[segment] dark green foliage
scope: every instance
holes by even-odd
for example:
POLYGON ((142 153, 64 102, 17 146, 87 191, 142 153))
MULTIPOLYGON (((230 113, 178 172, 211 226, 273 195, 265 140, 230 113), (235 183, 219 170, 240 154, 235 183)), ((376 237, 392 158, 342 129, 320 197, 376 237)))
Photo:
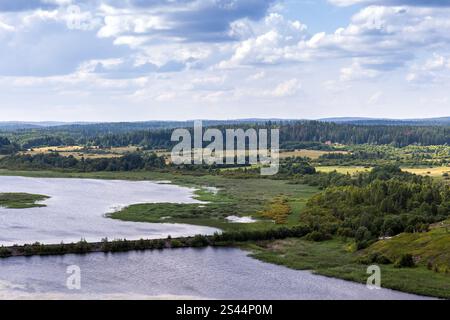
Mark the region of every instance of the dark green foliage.
MULTIPOLYGON (((422 145, 439 145, 450 144, 450 128, 443 126, 390 126, 386 125, 368 126, 348 124, 340 124, 316 121, 286 121, 274 122, 270 121, 224 122, 204 121, 204 127, 213 126, 223 131, 228 128, 280 128, 280 144, 283 148, 292 149, 309 148, 319 150, 329 150, 325 142, 330 142, 350 145, 355 144, 364 144, 404 146, 415 144, 422 145)), ((8 131, 8 137, 13 136, 15 141, 23 148, 32 148, 42 146, 83 145, 110 147, 116 147, 133 145, 140 146, 145 149, 152 149, 171 148, 175 143, 171 141, 171 135, 174 128, 193 128, 193 122, 162 122, 146 123, 137 123, 96 124, 59 126, 48 128, 39 128, 16 130, 13 135, 8 131)))
POLYGON ((110 158, 78 159, 72 156, 66 157, 62 156, 57 153, 51 153, 47 154, 27 155, 18 155, 10 156, 0 159, 0 167, 11 169, 66 169, 86 172, 105 171, 129 171, 156 168, 161 168, 165 167, 165 159, 156 155, 155 153, 147 154, 130 153, 118 158, 110 158))
POLYGON ((400 268, 410 268, 415 267, 415 263, 412 255, 410 254, 404 254, 395 262, 394 266, 400 268))
POLYGON ((338 224, 337 232, 344 236, 354 236, 359 248, 365 247, 381 236, 393 236, 403 232, 426 232, 430 224, 444 220, 450 215, 450 187, 426 177, 422 177, 402 172, 399 168, 392 166, 374 168, 369 174, 361 174, 359 178, 349 180, 349 185, 328 187, 324 192, 315 196, 308 201, 306 210, 303 215, 302 219, 322 230, 331 223, 338 224))
POLYGON ((318 242, 329 240, 333 237, 329 234, 321 231, 314 231, 310 233, 306 236, 307 241, 308 240, 318 242))
POLYGON ((0 248, 0 258, 3 258, 11 256, 12 253, 11 250, 2 246, 0 248))
POLYGON ((9 139, 4 137, 1 137, 0 135, 0 155, 6 155, 11 154, 19 150, 19 149, 18 145, 11 143, 9 139))
POLYGON ((224 244, 234 244, 237 242, 282 239, 293 237, 302 237, 306 235, 311 231, 308 227, 299 225, 291 228, 281 228, 257 231, 242 231, 228 232, 220 234, 217 233, 212 236, 198 235, 192 237, 159 239, 147 240, 143 239, 137 240, 120 240, 109 241, 105 238, 100 243, 88 243, 83 239, 76 243, 53 245, 45 245, 38 243, 28 245, 8 247, 0 247, 0 258, 5 258, 13 255, 13 250, 16 255, 30 256, 35 255, 55 255, 72 253, 83 254, 90 252, 121 252, 135 250, 149 250, 170 248, 193 247, 220 246, 224 244))

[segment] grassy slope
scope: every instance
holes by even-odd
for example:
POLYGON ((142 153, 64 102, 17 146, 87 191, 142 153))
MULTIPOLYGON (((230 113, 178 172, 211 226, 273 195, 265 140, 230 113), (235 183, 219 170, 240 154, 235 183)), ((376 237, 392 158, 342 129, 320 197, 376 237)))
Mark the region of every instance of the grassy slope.
POLYGON ((36 202, 42 201, 49 198, 47 196, 41 195, 22 193, 0 193, 0 207, 4 207, 14 209, 20 209, 38 207, 45 207, 45 205, 36 202))
MULTIPOLYGON (((351 250, 353 243, 338 239, 322 242, 313 242, 300 239, 288 239, 271 242, 265 242, 257 244, 245 245, 242 247, 253 251, 252 256, 263 261, 277 264, 300 270, 311 270, 318 274, 362 283, 366 283, 369 274, 366 274, 367 266, 356 262, 359 255, 351 250)), ((450 298, 450 275, 432 272, 425 267, 421 266, 414 268, 396 268, 391 265, 380 265, 382 286, 387 288, 424 295, 446 298, 450 298)))
POLYGON ((404 233, 390 239, 379 241, 364 251, 368 254, 373 253, 380 253, 387 257, 393 261, 397 260, 402 254, 407 253, 413 255, 420 266, 429 267, 443 273, 450 273, 450 219, 433 227, 429 232, 423 233, 404 233))

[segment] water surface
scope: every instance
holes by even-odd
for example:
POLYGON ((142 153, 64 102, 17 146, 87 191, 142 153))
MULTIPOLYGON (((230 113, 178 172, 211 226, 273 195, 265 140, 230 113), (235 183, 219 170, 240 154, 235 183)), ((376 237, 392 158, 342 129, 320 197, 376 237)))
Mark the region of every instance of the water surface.
POLYGON ((36 256, 27 258, 23 257, 0 259, 0 299, 38 298, 71 299, 151 299, 166 298, 225 299, 421 299, 421 297, 385 289, 377 290, 370 290, 363 285, 336 279, 315 275, 307 271, 299 271, 258 261, 247 256, 247 252, 230 248, 207 248, 201 249, 185 248, 169 250, 119 253, 112 254, 96 253, 85 255, 74 255, 43 257, 36 256), (66 288, 67 267, 71 265, 78 265, 81 270, 81 290, 70 290, 66 288))
POLYGON ((51 197, 43 203, 48 207, 23 209, 12 209, 0 208, 0 245, 9 245, 39 242, 44 243, 76 242, 83 238, 89 241, 98 241, 106 237, 110 239, 125 238, 132 240, 143 238, 166 238, 169 234, 173 237, 200 234, 212 234, 217 230, 212 228, 179 224, 162 224, 127 222, 106 218, 104 214, 131 204, 167 202, 176 203, 198 203, 193 197, 193 189, 173 185, 144 181, 99 180, 89 179, 35 178, 0 176, 0 192, 21 192, 46 195, 51 197))

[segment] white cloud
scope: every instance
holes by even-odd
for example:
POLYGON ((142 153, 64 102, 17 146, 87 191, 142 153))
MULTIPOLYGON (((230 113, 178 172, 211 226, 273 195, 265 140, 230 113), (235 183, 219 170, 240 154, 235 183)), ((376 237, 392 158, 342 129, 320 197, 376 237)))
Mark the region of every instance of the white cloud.
POLYGON ((372 95, 369 97, 368 102, 369 105, 375 105, 379 103, 383 95, 383 92, 379 91, 377 92, 376 92, 372 95))
POLYGON ((411 83, 423 85, 431 85, 438 84, 445 85, 450 79, 450 57, 446 56, 436 53, 434 53, 431 57, 427 59, 424 63, 420 64, 416 64, 411 67, 409 72, 406 76, 406 80, 411 83))
POLYGON ((281 83, 272 91, 268 93, 271 95, 275 97, 285 97, 292 96, 298 93, 301 88, 301 84, 299 80, 297 79, 292 79, 281 83))

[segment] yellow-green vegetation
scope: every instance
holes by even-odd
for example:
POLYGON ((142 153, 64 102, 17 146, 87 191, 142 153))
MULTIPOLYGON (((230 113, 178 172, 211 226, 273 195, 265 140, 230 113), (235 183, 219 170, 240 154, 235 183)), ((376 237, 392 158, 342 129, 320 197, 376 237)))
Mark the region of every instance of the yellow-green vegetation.
POLYGON ((285 224, 289 216, 292 212, 292 209, 287 198, 283 196, 279 196, 270 201, 268 208, 261 212, 261 216, 272 219, 277 224, 285 224))
POLYGON ((360 173, 368 172, 372 169, 371 167, 357 166, 316 166, 315 169, 319 172, 327 173, 335 171, 339 173, 352 175, 360 173))
POLYGON ((33 148, 26 151, 21 152, 18 154, 34 155, 52 153, 56 153, 62 156, 67 157, 71 156, 79 159, 83 158, 87 159, 108 158, 115 158, 120 157, 128 153, 137 151, 139 147, 132 146, 124 147, 120 147, 102 148, 94 146, 92 147, 87 147, 79 146, 73 145, 75 146, 65 146, 43 147, 33 148))
MULTIPOLYGON (((252 256, 263 261, 277 264, 300 270, 310 270, 318 274, 361 283, 366 283, 368 277, 367 270, 368 265, 360 263, 360 254, 354 251, 354 242, 341 239, 319 242, 314 242, 301 239, 285 239, 287 240, 263 241, 252 244, 244 244, 243 248, 251 250, 252 256)), ((397 268, 392 264, 386 265, 380 264, 381 272, 381 283, 382 287, 418 294, 446 298, 450 298, 450 275, 431 271, 420 265, 414 268, 397 268)))
POLYGON ((306 157, 312 159, 317 159, 321 156, 327 154, 348 154, 348 152, 346 151, 336 151, 316 150, 312 150, 300 149, 302 150, 288 151, 281 151, 280 154, 280 158, 295 157, 306 157))
POLYGON ((3 207, 13 209, 20 209, 38 207, 45 207, 45 205, 37 202, 43 201, 49 198, 49 197, 42 195, 22 193, 0 193, 0 207, 3 207))
POLYGON ((392 261, 397 261, 400 257, 406 253, 411 254, 418 265, 425 267, 436 272, 450 274, 450 220, 446 220, 431 227, 430 231, 421 233, 403 233, 389 239, 381 240, 377 242, 364 251, 364 255, 376 254, 380 254, 388 258, 392 261))
POLYGON ((450 166, 439 166, 437 167, 408 167, 402 168, 402 170, 408 172, 419 175, 428 176, 436 178, 440 178, 444 179, 449 177, 450 175, 450 166))

